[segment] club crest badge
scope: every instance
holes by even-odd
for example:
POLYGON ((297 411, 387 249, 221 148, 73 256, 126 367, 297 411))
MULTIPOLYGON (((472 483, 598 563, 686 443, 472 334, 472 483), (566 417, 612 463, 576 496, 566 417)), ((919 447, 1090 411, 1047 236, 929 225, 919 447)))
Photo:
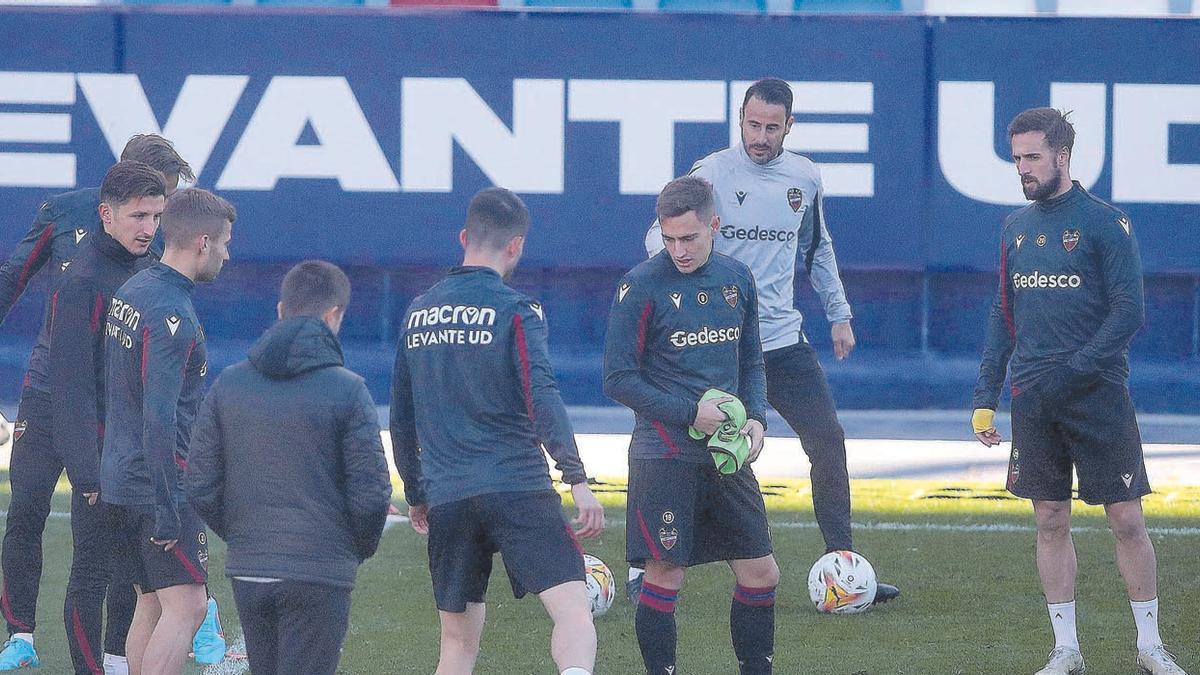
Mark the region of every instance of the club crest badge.
POLYGON ((736 308, 739 300, 739 293, 738 288, 734 285, 722 286, 722 294, 728 305, 732 308, 736 308))
POLYGON ((1047 241, 1047 238, 1045 234, 1039 234, 1036 239, 1035 242, 1038 247, 1044 247, 1047 241))
POLYGON ((787 190, 787 198, 789 205, 794 212, 799 212, 803 205, 804 197, 803 192, 800 188, 794 187, 787 190))
POLYGON ((1076 247, 1080 239, 1080 231, 1077 229, 1073 230, 1069 229, 1063 231, 1062 240, 1064 248, 1067 252, 1073 251, 1076 247))
POLYGON ((1018 482, 1020 474, 1019 455, 1019 451, 1014 448, 1011 453, 1007 488, 1012 489, 1018 482))
POLYGON ((19 420, 14 424, 12 436, 14 442, 18 441, 23 435, 27 427, 27 421, 23 420, 19 420))
POLYGON ((672 527, 668 528, 664 527, 659 529, 659 539, 662 546, 667 550, 671 550, 678 541, 678 533, 677 529, 672 527))

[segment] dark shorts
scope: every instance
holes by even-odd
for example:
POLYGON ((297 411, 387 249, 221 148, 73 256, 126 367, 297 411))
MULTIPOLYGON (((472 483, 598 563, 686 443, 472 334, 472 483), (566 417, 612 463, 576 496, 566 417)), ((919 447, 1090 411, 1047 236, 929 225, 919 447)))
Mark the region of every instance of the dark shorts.
POLYGON ((583 552, 563 514, 561 498, 555 491, 541 491, 488 494, 433 506, 429 512, 428 554, 436 605, 439 610, 458 613, 466 610, 467 603, 480 603, 484 601, 495 553, 501 553, 515 597, 520 598, 527 593, 537 594, 566 582, 584 580, 583 552))
POLYGON ((1021 395, 1014 396, 1012 407, 1013 440, 1006 488, 1014 495, 1038 501, 1068 501, 1071 497, 1072 467, 1078 475, 1078 495, 1084 502, 1094 505, 1131 501, 1151 492, 1146 473, 1140 436, 1133 405, 1127 388, 1121 384, 1104 381, 1088 388, 1074 398, 1057 404, 1044 416, 1030 415, 1023 410, 1025 405, 1021 395))
POLYGON ((627 510, 627 561, 638 566, 650 559, 684 567, 719 561, 760 558, 772 553, 772 543, 764 503, 757 480, 749 464, 733 475, 721 475, 711 463, 702 464, 671 460, 632 459, 630 463, 627 510))
POLYGON ((154 533, 155 521, 152 506, 111 505, 110 509, 115 545, 115 569, 144 592, 153 592, 173 586, 206 583, 208 562, 207 532, 201 520, 189 506, 179 507, 181 523, 180 536, 175 546, 169 551, 164 551, 163 547, 149 542, 154 533))

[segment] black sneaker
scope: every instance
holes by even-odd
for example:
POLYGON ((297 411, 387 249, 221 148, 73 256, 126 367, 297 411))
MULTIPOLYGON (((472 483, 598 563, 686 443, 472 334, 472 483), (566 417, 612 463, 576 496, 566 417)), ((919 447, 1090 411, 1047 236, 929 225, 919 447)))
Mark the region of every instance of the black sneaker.
POLYGON ((644 578, 644 572, 626 581, 625 588, 630 602, 635 606, 639 605, 643 576, 644 578))
POLYGON ((894 585, 881 582, 877 583, 877 591, 872 605, 877 605, 886 603, 898 598, 901 594, 900 589, 894 585))

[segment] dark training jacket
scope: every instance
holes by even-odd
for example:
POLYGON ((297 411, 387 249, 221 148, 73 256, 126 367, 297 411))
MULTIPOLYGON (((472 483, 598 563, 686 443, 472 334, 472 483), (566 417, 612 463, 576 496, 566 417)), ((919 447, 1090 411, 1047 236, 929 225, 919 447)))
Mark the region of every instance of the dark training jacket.
POLYGON ((610 312, 604 357, 604 394, 635 411, 635 424, 629 450, 631 458, 672 459, 697 463, 712 462, 704 441, 691 440, 686 429, 694 421, 699 399, 709 387, 736 394, 745 406, 748 416, 766 425, 765 368, 759 333, 757 294, 752 274, 743 263, 714 251, 705 265, 688 274, 680 273, 665 250, 633 268, 621 280, 610 312))
POLYGON ((988 321, 987 336, 972 407, 995 409, 1008 368, 1014 393, 1037 386, 1040 379, 1056 367, 1067 366, 1075 378, 1128 384, 1128 345, 1144 321, 1143 282, 1138 248, 1128 216, 1087 192, 1076 182, 1071 190, 1054 199, 1030 204, 1013 212, 1005 220, 1001 237, 999 289, 988 321))
POLYGON ((555 461, 565 483, 574 485, 587 479, 548 356, 546 316, 541 305, 504 284, 499 274, 485 267, 460 267, 412 302, 405 316, 393 375, 390 428, 396 465, 405 486, 406 501, 412 505, 434 505, 484 494, 552 489, 542 445, 555 461))
POLYGON ((392 490, 374 404, 363 379, 344 367, 339 341, 323 322, 313 318, 298 317, 281 321, 266 331, 250 351, 248 359, 223 370, 204 400, 192 434, 186 478, 189 502, 217 535, 228 543, 227 575, 265 577, 352 587, 359 563, 374 553, 382 535, 392 490))
POLYGON ((190 299, 194 284, 186 276, 160 262, 136 274, 115 292, 106 317, 106 426, 101 464, 101 498, 110 504, 154 506, 156 539, 178 539, 180 524, 178 509, 187 501, 182 486, 191 429, 203 392, 203 382, 208 370, 205 336, 190 299))
POLYGON ((63 460, 71 483, 75 490, 86 493, 99 491, 99 470, 105 419, 104 380, 105 319, 113 293, 133 275, 139 258, 101 229, 84 240, 72 264, 59 280, 57 288, 52 292, 39 341, 44 347, 48 356, 53 448, 63 460))
MULTIPOLYGON (((99 188, 87 188, 53 196, 41 206, 28 233, 16 246, 7 261, 0 265, 0 323, 6 318, 23 293, 31 279, 45 266, 50 277, 52 288, 56 286, 59 278, 70 266, 77 250, 98 233, 103 233, 103 227, 98 214, 99 188)), ((25 384, 47 394, 50 390, 50 366, 48 360, 47 345, 38 341, 31 354, 25 384)), ((137 270, 162 257, 163 245, 161 230, 153 240, 148 256, 141 257, 137 270)))

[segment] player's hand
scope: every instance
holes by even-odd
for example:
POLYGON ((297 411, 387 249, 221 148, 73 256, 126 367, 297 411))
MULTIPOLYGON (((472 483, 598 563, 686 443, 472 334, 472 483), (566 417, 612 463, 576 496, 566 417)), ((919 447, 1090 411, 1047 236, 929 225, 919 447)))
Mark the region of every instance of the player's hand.
POLYGON ((151 537, 150 542, 154 545, 163 546, 165 552, 171 551, 176 546, 178 539, 158 539, 151 537))
POLYGON ((86 492, 81 494, 87 499, 88 505, 93 506, 97 503, 99 495, 99 491, 94 492, 86 492))
POLYGON ((585 481, 571 486, 572 495, 578 512, 577 516, 571 523, 577 527, 576 535, 581 538, 593 538, 599 536, 604 527, 604 514, 603 509, 585 481))
POLYGON ((728 420, 728 415, 719 406, 733 400, 733 397, 726 396, 698 402, 697 413, 692 426, 705 435, 711 435, 717 431, 721 424, 728 420))
POLYGON ((980 442, 989 447, 995 446, 1000 444, 1002 439, 994 424, 994 410, 984 408, 974 409, 972 417, 972 427, 976 437, 980 442))
POLYGON ((848 357, 856 346, 856 342, 852 328, 849 321, 833 323, 831 327, 831 334, 835 357, 840 361, 848 357))
POLYGON ((749 419, 741 430, 741 434, 748 437, 750 441, 750 450, 747 459, 747 463, 753 463, 759 456, 763 448, 765 431, 761 422, 755 419, 749 419))
POLYGON ((410 522, 414 530, 419 533, 427 536, 429 532, 428 517, 428 506, 424 504, 409 507, 409 516, 410 522))

